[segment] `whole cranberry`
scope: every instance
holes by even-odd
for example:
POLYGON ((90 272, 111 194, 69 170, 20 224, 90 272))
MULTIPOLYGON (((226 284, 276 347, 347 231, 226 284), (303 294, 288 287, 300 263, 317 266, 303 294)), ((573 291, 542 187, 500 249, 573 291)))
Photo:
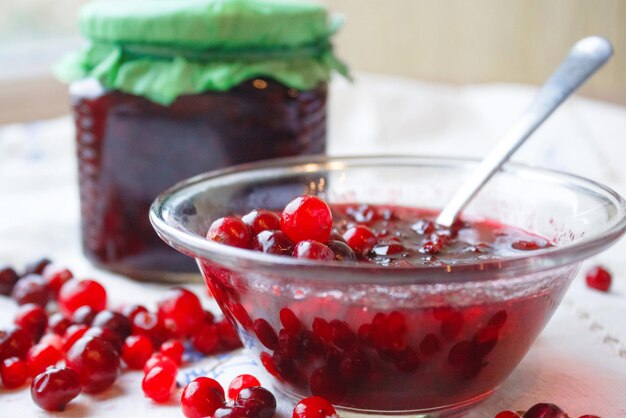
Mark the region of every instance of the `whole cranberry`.
POLYGON ((201 328, 192 335, 191 340, 194 349, 203 354, 208 355, 214 353, 218 350, 220 342, 220 333, 219 335, 218 325, 205 323, 201 328))
POLYGON ((6 296, 10 295, 12 290, 14 286, 17 282, 19 278, 18 274, 16 273, 14 269, 6 265, 0 265, 0 295, 4 295, 6 296))
POLYGON ((66 362, 68 367, 75 371, 79 375, 79 380, 83 389, 87 393, 97 393, 105 390, 111 386, 115 381, 119 374, 120 363, 118 355, 113 346, 108 342, 100 338, 94 337, 82 337, 71 348, 68 352, 66 362))
POLYGON ((229 216, 217 219, 211 225, 207 234, 207 239, 223 244, 240 248, 250 248, 250 244, 252 237, 251 228, 240 219, 236 217, 229 216))
POLYGON ((25 331, 17 327, 7 330, 0 330, 0 361, 12 357, 17 357, 25 360, 28 350, 32 347, 33 341, 25 331))
POLYGON ((74 344, 77 341, 84 336, 85 333, 89 330, 89 326, 80 324, 76 324, 69 326, 63 336, 63 351, 68 352, 74 344))
POLYGON ((540 403, 531 407, 523 416, 523 418, 569 418, 567 414, 561 410, 558 406, 550 403, 540 403))
POLYGON ((153 353, 153 347, 151 339, 149 337, 142 335, 131 335, 125 339, 122 349, 122 358, 128 367, 128 368, 136 370, 141 370, 153 353))
POLYGON ((358 225, 348 228, 343 235, 343 237, 346 242, 355 253, 359 255, 365 255, 375 246, 377 241, 375 233, 369 228, 363 225, 358 225))
POLYGON ((49 331, 59 336, 63 336, 67 329, 72 325, 71 321, 63 316, 60 312, 55 312, 57 313, 52 314, 48 319, 47 327, 49 331))
POLYGON ((336 411, 331 403, 324 398, 317 396, 313 396, 301 400, 295 407, 293 411, 292 418, 337 418, 336 411))
POLYGON ((593 289, 604 292, 608 292, 610 288, 612 280, 611 274, 604 268, 600 266, 595 266, 588 271, 585 276, 587 286, 593 289))
POLYGON ((251 228, 254 234, 258 234, 263 231, 270 230, 280 230, 280 217, 274 212, 262 209, 255 209, 242 217, 242 221, 251 228))
POLYGON ((303 240, 298 243, 295 247, 293 253, 293 257, 315 260, 326 261, 330 261, 335 260, 335 254, 325 245, 319 242, 310 240, 303 240))
POLYGON ((10 296, 20 305, 31 303, 45 307, 50 298, 50 292, 46 280, 41 276, 37 274, 30 274, 20 278, 13 288, 10 296))
POLYGON ((176 383, 176 372, 169 368, 156 365, 149 370, 144 376, 142 383, 142 388, 144 395, 159 403, 165 402, 169 400, 174 390, 176 383))
POLYGON ((155 313, 145 311, 138 311, 134 316, 131 326, 132 331, 131 332, 132 335, 144 335, 150 338, 154 346, 160 346, 171 334, 166 328, 164 323, 159 316, 155 313))
POLYGON ((330 236, 332 227, 332 215, 330 209, 326 203, 318 197, 309 195, 305 195, 296 198, 287 204, 281 215, 281 230, 289 237, 292 242, 297 243, 306 240, 314 240, 320 242, 327 242, 330 236))
POLYGON ((109 329, 119 336, 119 338, 123 340, 131 334, 131 324, 128 318, 122 314, 108 310, 102 310, 94 318, 91 324, 92 327, 103 328, 109 329))
POLYGON ((127 306, 122 310, 122 314, 128 318, 132 325, 135 316, 140 312, 148 312, 147 308, 141 305, 129 305, 131 306, 127 306))
POLYGON ((153 353, 144 365, 143 370, 144 374, 146 374, 153 368, 157 366, 168 369, 175 373, 178 371, 178 366, 173 360, 159 352, 153 353))
POLYGON ((51 344, 40 343, 31 347, 27 354, 26 359, 29 374, 33 377, 37 376, 48 368, 55 365, 63 359, 63 354, 55 345, 51 344))
POLYGON ((242 389, 252 387, 262 386, 261 385, 257 378, 251 375, 247 374, 243 374, 234 378, 229 385, 228 390, 228 397, 233 400, 237 399, 238 396, 242 389))
POLYGON ((181 405, 183 413, 187 418, 199 418, 212 416, 217 409, 224 405, 224 393, 223 389, 219 383, 213 379, 206 377, 199 377, 190 382, 184 389, 181 396, 181 405))
POLYGON ((172 339, 165 342, 161 345, 159 350, 164 356, 168 357, 174 361, 177 365, 181 365, 184 352, 184 347, 181 341, 176 339, 172 339))
POLYGON ((66 282, 73 278, 73 273, 69 269, 52 263, 47 265, 43 270, 42 275, 47 282, 53 298, 57 298, 61 288, 66 282))
POLYGON ((213 414, 212 418, 257 418, 253 415, 252 415, 248 409, 244 407, 235 405, 230 405, 228 406, 224 406, 217 409, 213 414))
POLYGON ((82 306, 88 306, 97 312, 106 309, 107 295, 103 286, 96 281, 88 279, 83 280, 71 279, 62 286, 59 295, 58 302, 60 310, 68 319, 76 310, 82 306))
POLYGON ((86 325, 90 326, 92 323, 97 313, 93 308, 87 305, 83 305, 76 309, 73 313, 71 317, 73 323, 75 324, 86 325))
POLYGON ((90 327, 83 335, 81 338, 86 337, 95 337, 100 338, 108 342, 112 345, 118 355, 121 355, 122 351, 123 340, 116 334, 108 328, 104 328, 90 327))
POLYGON ((47 314, 43 307, 30 303, 19 307, 15 316, 14 321, 15 324, 29 334, 29 335, 34 342, 38 341, 43 335, 47 326, 48 318, 47 314))
POLYGON ((0 363, 0 376, 3 386, 8 389, 12 389, 20 387, 25 383, 29 376, 27 364, 24 360, 17 357, 11 357, 4 360, 0 363))
POLYGON ((358 260, 354 252, 349 245, 342 241, 336 240, 330 240, 327 245, 331 250, 334 254, 335 260, 349 262, 354 262, 358 260))
POLYGON ((43 257, 32 261, 26 265, 25 270, 23 276, 31 274, 35 274, 40 275, 42 274, 46 266, 52 262, 47 258, 43 257))
POLYGON ((256 386, 258 387, 253 387, 243 388, 239 393, 235 401, 235 405, 243 407, 249 411, 250 416, 257 418, 272 418, 276 412, 276 400, 274 396, 271 392, 264 388, 256 386))
POLYGON ((177 337, 181 337, 190 335, 200 328, 204 322, 204 312, 199 299, 195 294, 188 290, 180 287, 176 287, 167 291, 158 303, 158 317, 177 337))
POLYGON ((31 395, 34 402, 43 409, 51 411, 62 411, 68 403, 79 395, 81 391, 78 375, 73 370, 66 368, 52 368, 38 375, 33 381, 31 385, 31 395))
POLYGON ((293 251, 294 245, 282 231, 276 230, 265 230, 257 234, 252 240, 251 248, 256 251, 272 254, 281 255, 291 255, 293 251))

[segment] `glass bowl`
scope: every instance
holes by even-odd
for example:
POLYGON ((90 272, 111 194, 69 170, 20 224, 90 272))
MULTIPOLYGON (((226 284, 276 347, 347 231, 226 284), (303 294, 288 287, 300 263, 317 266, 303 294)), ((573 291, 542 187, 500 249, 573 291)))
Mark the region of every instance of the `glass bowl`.
POLYGON ((255 208, 282 209, 291 199, 303 194, 316 194, 330 203, 369 203, 440 209, 475 166, 477 161, 444 158, 383 156, 375 157, 312 157, 275 160, 216 171, 187 180, 162 193, 151 207, 150 218, 159 235, 172 247, 196 259, 209 289, 228 318, 233 322, 245 346, 271 376, 277 389, 297 399, 318 393, 346 412, 358 415, 438 417, 457 416, 492 394, 520 362, 561 301, 583 260, 610 246, 623 234, 626 224, 624 199, 606 186, 573 175, 509 164, 497 174, 466 209, 464 219, 490 219, 548 238, 555 246, 530 252, 521 252, 519 257, 448 266, 390 268, 364 263, 318 262, 255 252, 210 242, 203 237, 214 219, 235 213, 243 214, 255 208))

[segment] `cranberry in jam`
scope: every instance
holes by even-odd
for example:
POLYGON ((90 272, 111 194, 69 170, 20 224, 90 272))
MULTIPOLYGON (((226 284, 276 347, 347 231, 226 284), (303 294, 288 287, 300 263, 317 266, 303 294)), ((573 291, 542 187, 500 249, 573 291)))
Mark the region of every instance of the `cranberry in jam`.
MULTIPOLYGON (((374 285, 366 283, 343 284, 338 271, 336 286, 313 283, 305 279, 283 278, 279 269, 272 278, 251 277, 203 260, 201 266, 209 288, 228 316, 237 320, 239 335, 284 391, 299 397, 320 396, 344 408, 378 411, 440 410, 477 401, 489 395, 519 362, 556 307, 565 288, 559 280, 531 292, 521 290, 507 297, 494 293, 476 294, 485 290, 460 283, 416 283, 410 286, 374 285)), ((451 230, 440 227, 434 223, 437 213, 431 210, 383 205, 331 204, 332 230, 327 242, 310 241, 325 247, 334 257, 320 259, 325 263, 336 263, 352 269, 370 265, 379 275, 388 269, 419 268, 423 272, 431 268, 455 269, 472 268, 481 263, 488 265, 553 246, 547 239, 492 221, 458 222, 451 230), (344 257, 352 249, 352 257, 344 257)), ((246 248, 267 253, 252 233, 252 237, 246 248)), ((293 254, 270 252, 284 256, 298 257, 298 244, 293 242, 293 254)), ((313 230, 312 219, 306 218, 308 230, 313 230)))

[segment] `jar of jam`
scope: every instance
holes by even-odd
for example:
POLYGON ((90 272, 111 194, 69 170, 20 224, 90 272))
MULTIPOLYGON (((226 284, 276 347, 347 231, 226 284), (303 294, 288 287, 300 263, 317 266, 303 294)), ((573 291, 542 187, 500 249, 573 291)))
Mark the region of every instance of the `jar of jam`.
POLYGON ((98 266, 138 279, 165 280, 189 279, 197 269, 190 259, 170 249, 157 236, 148 221, 148 207, 160 192, 179 181, 202 172, 255 160, 298 155, 323 153, 325 149, 327 83, 333 70, 346 74, 346 68, 333 55, 330 39, 338 26, 321 6, 302 2, 262 0, 141 0, 132 2, 106 1, 89 3, 81 10, 80 29, 90 43, 82 50, 66 58, 57 68, 57 76, 69 83, 76 131, 81 209, 82 242, 85 255, 98 266))

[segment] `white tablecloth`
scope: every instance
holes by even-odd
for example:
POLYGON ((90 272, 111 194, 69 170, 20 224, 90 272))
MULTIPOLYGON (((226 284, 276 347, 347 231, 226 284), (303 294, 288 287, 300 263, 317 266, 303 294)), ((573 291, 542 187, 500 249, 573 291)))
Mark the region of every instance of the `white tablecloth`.
MULTIPOLYGON (((360 74, 353 85, 336 79, 331 90, 329 137, 329 153, 336 154, 384 153, 475 156, 483 156, 531 99, 535 88, 510 85, 449 86, 420 83, 412 80, 360 74)), ((574 418, 589 412, 605 418, 626 417, 626 259, 626 240, 621 242, 586 265, 602 263, 612 271, 615 279, 612 291, 606 295, 586 288, 582 275, 577 278, 551 321, 521 364, 495 395, 469 414, 468 418, 489 418, 502 409, 521 410, 543 400, 563 406, 574 418)), ((113 307, 138 301, 151 307, 163 289, 162 285, 139 283, 95 269, 82 256, 80 251, 78 199, 72 125, 69 116, 61 119, 0 127, 0 261, 21 268, 27 262, 44 255, 70 267, 78 277, 93 277, 105 284, 113 307)), ((576 173, 606 184, 626 195, 626 109, 594 101, 575 98, 566 103, 517 154, 514 160, 576 173)), ((141 372, 125 372, 111 390, 93 397, 81 394, 60 417, 174 417, 182 415, 175 399, 167 405, 155 405, 141 395, 141 372)), ((259 369, 242 350, 226 356, 209 358, 188 365, 178 376, 181 384, 199 374, 215 376, 226 385, 233 376, 245 371, 261 376, 259 369)), ((28 390, 6 391, 0 389, 0 417, 36 417, 49 415, 32 404, 28 390)), ((0 328, 10 324, 16 307, 10 299, 0 296, 0 328)), ((218 309, 199 285, 191 285, 209 308, 218 309)), ((280 417, 290 417, 290 405, 282 399, 280 417)))

